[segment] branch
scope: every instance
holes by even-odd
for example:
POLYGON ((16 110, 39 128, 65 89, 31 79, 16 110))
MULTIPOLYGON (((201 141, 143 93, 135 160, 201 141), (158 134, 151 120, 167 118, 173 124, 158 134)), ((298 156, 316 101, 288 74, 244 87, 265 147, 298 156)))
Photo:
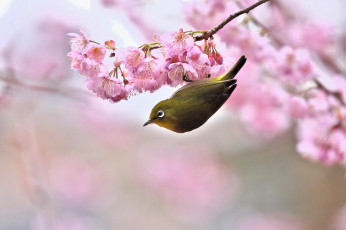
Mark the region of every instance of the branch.
MULTIPOLYGON (((268 35, 272 38, 276 45, 280 47, 285 45, 287 42, 282 39, 274 34, 273 32, 260 22, 255 16, 250 13, 249 14, 249 15, 252 21, 258 26, 265 30, 268 35)), ((324 65, 334 72, 340 74, 344 74, 341 68, 334 62, 332 58, 325 53, 317 53, 317 57, 322 61, 324 65)), ((339 92, 332 92, 325 87, 318 79, 314 79, 315 84, 316 82, 317 88, 318 88, 335 97, 339 102, 345 106, 346 106, 339 92)), ((295 20, 294 15, 288 12, 284 12, 287 17, 291 20, 295 20)), ((240 2, 237 4, 241 6, 240 2)), ((279 4, 277 2, 277 1, 275 3, 279 4)), ((281 10, 283 10, 282 7, 281 10)))
MULTIPOLYGON (((277 46, 284 46, 284 45, 283 41, 272 32, 271 29, 270 29, 261 22, 250 12, 249 11, 248 16, 252 22, 263 30, 266 34, 270 36, 270 37, 277 46)), ((237 5, 241 8, 245 7, 238 1, 237 0, 237 5)))
POLYGON ((243 14, 248 13, 253 9, 262 4, 271 0, 261 0, 252 5, 247 8, 246 8, 235 13, 230 15, 228 18, 215 27, 207 31, 203 34, 199 36, 195 37, 195 41, 199 41, 210 38, 227 24, 235 18, 243 14))
POLYGON ((314 79, 315 84, 316 82, 317 88, 318 88, 322 90, 328 94, 333 96, 344 106, 346 106, 346 105, 343 100, 341 93, 337 92, 333 92, 331 91, 322 84, 318 79, 314 79))

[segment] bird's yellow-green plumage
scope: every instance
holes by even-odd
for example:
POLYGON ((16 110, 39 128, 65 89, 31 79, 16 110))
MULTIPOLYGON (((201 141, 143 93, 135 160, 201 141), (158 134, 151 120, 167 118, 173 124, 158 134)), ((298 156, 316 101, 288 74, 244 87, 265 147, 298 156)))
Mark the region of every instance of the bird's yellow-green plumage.
POLYGON ((197 128, 204 124, 228 99, 236 87, 236 81, 235 76, 246 62, 246 58, 242 56, 230 71, 216 78, 209 78, 195 81, 187 84, 178 90, 168 99, 162 101, 155 105, 151 112, 149 119, 144 125, 145 126, 150 123, 154 123, 160 126, 179 133, 187 132, 197 128))

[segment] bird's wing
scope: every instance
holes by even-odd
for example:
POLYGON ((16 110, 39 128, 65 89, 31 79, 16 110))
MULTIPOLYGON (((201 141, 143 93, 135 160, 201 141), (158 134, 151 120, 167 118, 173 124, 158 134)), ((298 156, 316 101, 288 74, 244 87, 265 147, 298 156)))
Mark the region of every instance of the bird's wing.
POLYGON ((236 79, 231 79, 223 81, 210 81, 210 79, 203 79, 188 84, 184 86, 175 92, 171 97, 172 99, 176 99, 181 100, 188 99, 192 97, 196 97, 199 98, 203 97, 207 97, 213 100, 217 97, 224 94, 227 94, 229 86, 230 86, 236 83, 236 79))

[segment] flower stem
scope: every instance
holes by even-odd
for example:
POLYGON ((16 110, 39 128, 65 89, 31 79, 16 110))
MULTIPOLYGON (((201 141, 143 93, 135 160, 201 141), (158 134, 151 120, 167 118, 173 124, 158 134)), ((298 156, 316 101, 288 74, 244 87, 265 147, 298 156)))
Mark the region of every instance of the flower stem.
POLYGON ((100 43, 92 40, 90 40, 88 41, 96 44, 101 45, 100 43))

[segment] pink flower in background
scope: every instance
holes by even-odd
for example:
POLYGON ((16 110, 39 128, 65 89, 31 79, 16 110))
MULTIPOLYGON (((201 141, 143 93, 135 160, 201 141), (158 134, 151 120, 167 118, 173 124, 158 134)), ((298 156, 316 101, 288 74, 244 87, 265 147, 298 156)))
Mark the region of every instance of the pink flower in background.
POLYGON ((334 230, 345 230, 346 228, 346 206, 343 206, 336 212, 332 220, 331 225, 331 229, 334 230))
POLYGON ((106 48, 103 46, 95 44, 93 44, 87 49, 86 53, 87 57, 91 59, 92 60, 96 61, 97 63, 101 63, 105 56, 106 52, 106 48))
POLYGON ((326 77, 320 78, 318 80, 324 87, 333 93, 339 94, 340 97, 343 103, 346 104, 346 77, 342 75, 337 74, 330 77, 326 77))
POLYGON ((313 65, 308 51, 303 49, 298 49, 294 50, 290 47, 286 46, 280 50, 278 55, 276 64, 275 69, 277 69, 277 77, 281 79, 284 82, 290 83, 290 84, 294 85, 313 78, 316 77, 316 72, 313 65))
MULTIPOLYGON (((205 150, 201 151, 189 149, 177 149, 168 151, 164 151, 157 149, 147 150, 139 160, 138 175, 142 183, 163 198, 173 206, 181 208, 185 211, 190 210, 194 210, 203 213, 212 213, 227 203, 234 194, 237 185, 236 180, 233 174, 225 169, 214 157, 205 150)), ((167 150, 167 146, 163 147, 167 150)))
POLYGON ((81 35, 74 33, 69 33, 67 34, 73 38, 70 39, 70 43, 71 49, 72 51, 81 52, 79 53, 83 52, 84 48, 89 44, 89 41, 84 31, 80 30, 81 35))
POLYGON ((286 104, 285 104, 287 111, 292 117, 297 118, 302 118, 306 116, 308 114, 309 110, 308 105, 305 99, 299 96, 291 96, 293 97, 289 97, 286 104))
POLYGON ((306 229, 302 224, 286 216, 279 216, 276 214, 270 216, 270 215, 253 214, 253 215, 246 217, 243 218, 235 229, 236 230, 302 230, 306 229))
MULTIPOLYGON (((229 16, 230 12, 235 12, 238 8, 235 2, 231 1, 217 0, 208 0, 206 1, 193 1, 185 3, 184 12, 184 17, 194 28, 199 29, 208 29, 212 28, 217 25, 229 16)), ((222 36, 224 34, 232 34, 233 25, 237 29, 237 23, 230 22, 230 23, 226 25, 224 30, 219 31, 218 35, 222 36)))
MULTIPOLYGON (((7 53, 6 49, 1 51, 6 53, 7 59, 6 68, 11 68, 21 79, 50 80, 58 82, 71 76, 68 66, 69 64, 66 55, 69 46, 66 34, 75 28, 61 18, 63 17, 52 17, 54 16, 44 17, 40 16, 35 22, 27 26, 16 32, 7 44, 3 42, 4 47, 10 48, 7 53)), ((44 84, 48 81, 40 81, 44 84)))
POLYGON ((328 111, 330 106, 329 97, 324 91, 315 89, 310 91, 309 94, 310 97, 307 99, 307 103, 309 107, 310 111, 309 112, 318 116, 319 114, 324 113, 328 111))
POLYGON ((287 27, 288 35, 293 46, 307 48, 313 51, 318 52, 325 52, 328 47, 333 43, 333 39, 334 35, 332 27, 328 25, 323 22, 314 23, 298 24, 294 24, 290 27, 287 27))
POLYGON ((257 77, 254 73, 259 69, 248 60, 246 68, 237 75, 238 83, 236 93, 232 95, 231 99, 226 102, 226 104, 235 111, 251 132, 260 133, 265 137, 271 137, 279 134, 290 126, 290 118, 284 108, 284 106, 290 95, 278 85, 274 83, 259 83, 257 77))
POLYGON ((316 117, 308 118, 303 119, 298 121, 298 138, 297 151, 305 157, 314 161, 318 161, 328 165, 334 164, 341 161, 345 158, 346 154, 346 148, 345 144, 346 138, 346 133, 343 129, 335 128, 338 124, 338 119, 331 114, 325 113, 324 115, 320 115, 316 117))
POLYGON ((59 198, 68 204, 79 205, 83 205, 92 203, 97 195, 100 191, 102 187, 102 180, 100 180, 101 175, 97 168, 84 161, 80 158, 81 159, 74 159, 71 157, 61 157, 59 158, 53 158, 51 162, 50 161, 49 174, 50 182, 53 189, 53 193, 59 198))

